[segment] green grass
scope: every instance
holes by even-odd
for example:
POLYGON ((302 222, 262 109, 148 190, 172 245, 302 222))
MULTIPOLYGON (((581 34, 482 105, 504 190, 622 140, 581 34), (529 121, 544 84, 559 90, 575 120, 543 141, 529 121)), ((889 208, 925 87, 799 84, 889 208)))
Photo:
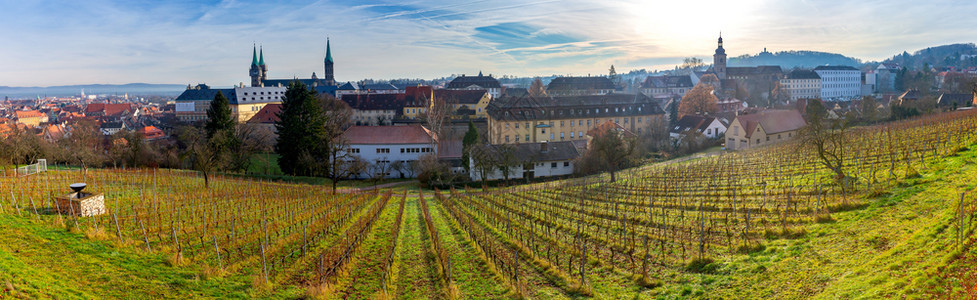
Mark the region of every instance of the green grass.
POLYGON ((0 290, 0 298, 11 296, 15 298, 35 299, 42 298, 77 299, 108 298, 250 298, 261 295, 249 288, 250 279, 243 276, 230 276, 222 278, 205 278, 197 267, 169 267, 162 256, 145 252, 134 247, 118 247, 116 241, 92 241, 81 234, 71 233, 59 226, 36 221, 26 218, 8 214, 0 214, 0 290))
MULTIPOLYGON (((715 255, 710 262, 684 267, 653 268, 648 278, 663 283, 659 287, 642 288, 620 270, 593 265, 587 279, 596 299, 710 298, 745 299, 778 299, 945 298, 948 291, 963 299, 977 283, 973 267, 977 262, 977 246, 964 249, 956 243, 956 204, 961 192, 977 193, 977 147, 966 150, 918 169, 919 176, 901 180, 879 193, 865 193, 864 206, 831 213, 832 221, 814 222, 798 227, 806 233, 792 238, 772 237, 755 250, 715 255)), ((147 298, 296 298, 304 296, 304 287, 282 284, 268 291, 252 287, 252 274, 242 273, 210 277, 202 264, 170 266, 167 255, 150 253, 135 245, 119 246, 112 231, 95 240, 55 224, 56 216, 42 216, 40 222, 25 213, 20 217, 8 207, 0 216, 0 298, 116 299, 147 298)), ((442 285, 430 249, 430 240, 420 216, 415 183, 393 188, 398 191, 409 190, 396 257, 395 281, 389 286, 399 299, 444 298, 442 285)), ((435 226, 452 259, 457 291, 462 299, 497 299, 511 296, 502 281, 491 273, 477 249, 437 202, 426 192, 435 226)), ((336 292, 351 295, 353 299, 373 298, 377 291, 376 256, 386 240, 399 200, 396 192, 350 265, 350 278, 359 278, 336 288, 336 292)), ((585 298, 549 285, 529 286, 541 298, 585 298)), ((547 281, 528 267, 529 281, 547 281)), ((351 186, 372 186, 372 182, 357 182, 351 186)))
POLYGON ((252 155, 251 163, 246 173, 252 174, 273 175, 284 175, 278 163, 279 154, 274 153, 260 153, 252 155))
POLYGON ((825 299, 880 298, 938 298, 950 286, 974 286, 977 280, 968 283, 952 278, 944 279, 948 269, 963 270, 969 260, 971 271, 977 251, 955 252, 955 204, 962 192, 972 193, 977 183, 972 180, 977 172, 977 151, 970 150, 934 163, 920 173, 920 177, 906 180, 884 194, 868 201, 868 207, 831 214, 836 221, 806 225, 807 235, 796 239, 775 239, 766 241, 766 250, 745 254, 729 254, 716 259, 720 266, 714 274, 684 274, 654 292, 661 297, 686 297, 690 296, 716 298, 821 298, 825 299))

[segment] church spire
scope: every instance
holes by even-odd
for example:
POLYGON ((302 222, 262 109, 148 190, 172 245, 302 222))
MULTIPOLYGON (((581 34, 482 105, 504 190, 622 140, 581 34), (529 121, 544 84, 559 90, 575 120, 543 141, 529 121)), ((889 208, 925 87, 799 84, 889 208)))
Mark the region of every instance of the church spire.
POLYGON ((260 48, 260 59, 258 63, 259 66, 264 66, 265 64, 263 57, 263 46, 261 50, 260 48))
POLYGON ((334 73, 334 64, 333 59, 331 55, 331 47, 330 42, 327 36, 327 42, 326 55, 324 61, 324 71, 322 80, 324 85, 331 86, 335 86, 336 84, 334 73))
POLYGON ((333 60, 331 56, 331 52, 329 39, 327 37, 327 44, 326 55, 324 61, 324 62, 329 63, 333 62, 333 60))
POLYGON ((255 44, 253 47, 253 55, 252 64, 253 66, 257 66, 258 65, 257 48, 255 44))

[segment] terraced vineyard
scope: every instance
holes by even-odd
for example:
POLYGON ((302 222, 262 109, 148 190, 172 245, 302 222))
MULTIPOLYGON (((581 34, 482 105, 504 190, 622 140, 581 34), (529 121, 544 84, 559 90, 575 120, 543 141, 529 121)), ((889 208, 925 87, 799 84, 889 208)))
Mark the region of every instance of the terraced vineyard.
MULTIPOLYGON (((0 216, 81 234, 117 248, 138 251, 143 257, 162 256, 170 267, 196 270, 213 277, 237 278, 253 290, 252 297, 289 297, 308 296, 334 299, 415 298, 616 298, 647 297, 671 292, 669 287, 717 272, 731 256, 749 257, 780 241, 805 237, 812 225, 834 222, 833 215, 873 205, 887 190, 898 188, 977 143, 977 112, 965 111, 853 130, 844 144, 844 179, 839 180, 819 163, 814 152, 795 143, 675 164, 652 165, 628 171, 615 183, 594 177, 476 192, 463 190, 332 194, 324 187, 228 178, 211 179, 209 188, 194 172, 167 170, 91 170, 51 171, 27 177, 1 177, 0 216), (82 218, 60 214, 53 196, 65 193, 70 182, 88 182, 88 191, 105 193, 108 214, 82 218)), ((962 196, 946 230, 958 232, 954 245, 970 245, 976 198, 971 194, 962 196)), ((57 297, 59 292, 39 289, 25 295, 57 297)), ((958 280, 973 280, 972 274, 952 266, 958 280)), ((959 186, 959 192, 972 192, 973 184, 959 186)), ((962 261, 975 260, 962 251, 962 261)))

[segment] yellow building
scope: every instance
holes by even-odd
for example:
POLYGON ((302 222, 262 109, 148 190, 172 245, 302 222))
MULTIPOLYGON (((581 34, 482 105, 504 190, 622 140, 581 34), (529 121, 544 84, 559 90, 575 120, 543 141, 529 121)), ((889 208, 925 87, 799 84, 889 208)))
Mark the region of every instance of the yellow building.
POLYGON ((466 117, 475 118, 483 118, 487 117, 486 109, 492 98, 491 94, 486 90, 455 90, 439 89, 434 92, 434 99, 437 101, 442 101, 449 106, 449 115, 455 118, 462 118, 466 117))
POLYGON ((414 87, 406 87, 405 92, 407 96, 405 106, 404 105, 402 116, 408 119, 417 119, 426 114, 426 112, 430 109, 432 101, 430 101, 434 96, 434 91, 432 87, 428 86, 418 86, 414 87))
POLYGON ((434 90, 428 86, 419 86, 417 87, 407 87, 405 94, 405 102, 402 113, 402 117, 408 119, 419 119, 426 115, 428 111, 432 109, 434 103, 444 103, 447 107, 448 111, 447 115, 451 118, 459 119, 466 118, 487 118, 487 107, 493 98, 491 94, 488 90, 480 89, 458 90, 442 89, 434 90))
POLYGON ((17 123, 23 124, 31 128, 39 126, 42 123, 48 122, 48 117, 47 115, 36 110, 28 110, 24 111, 15 111, 15 116, 17 123))
POLYGON ((726 148, 730 150, 742 150, 782 142, 793 138, 797 136, 800 129, 804 127, 806 123, 798 111, 794 110, 766 110, 756 113, 737 116, 725 132, 726 142, 726 148))
POLYGON ((609 94, 599 95, 555 97, 506 97, 492 101, 487 107, 490 144, 536 143, 546 141, 586 141, 588 131, 605 122, 613 122, 630 131, 640 135, 649 130, 654 123, 664 117, 664 112, 657 101, 642 94, 609 94))

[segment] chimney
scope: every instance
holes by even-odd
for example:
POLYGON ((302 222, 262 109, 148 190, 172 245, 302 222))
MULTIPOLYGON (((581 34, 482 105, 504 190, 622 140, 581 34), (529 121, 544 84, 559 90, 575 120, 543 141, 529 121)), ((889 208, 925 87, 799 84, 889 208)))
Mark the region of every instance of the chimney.
POLYGON ((540 143, 540 152, 543 153, 547 153, 548 151, 548 142, 546 141, 544 141, 540 143))

